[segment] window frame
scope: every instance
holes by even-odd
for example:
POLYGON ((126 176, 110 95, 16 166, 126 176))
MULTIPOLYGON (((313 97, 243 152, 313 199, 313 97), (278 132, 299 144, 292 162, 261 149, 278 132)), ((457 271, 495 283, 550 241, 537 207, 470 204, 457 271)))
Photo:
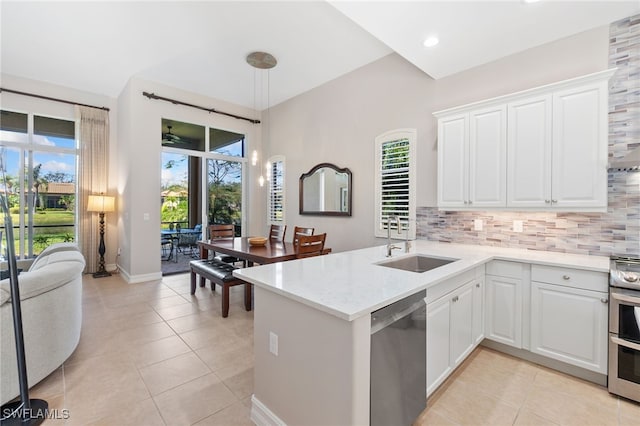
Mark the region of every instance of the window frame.
POLYGON ((269 158, 267 162, 267 180, 268 184, 267 193, 267 225, 278 224, 285 224, 286 200, 286 167, 285 156, 281 155, 274 155, 269 158), (273 220, 274 215, 272 214, 274 210, 272 202, 274 193, 274 186, 275 180, 273 174, 273 166, 279 163, 282 165, 281 176, 282 174, 282 184, 280 190, 278 191, 281 195, 281 220, 273 220))
POLYGON ((374 217, 374 233, 375 237, 387 238, 387 216, 383 214, 383 208, 382 155, 384 145, 393 142, 404 139, 408 141, 408 188, 407 215, 400 215, 401 229, 405 232, 400 232, 391 225, 392 237, 399 239, 403 239, 407 238, 407 226, 408 228, 408 239, 416 239, 416 155, 417 129, 408 128, 392 130, 379 135, 375 139, 375 194, 374 217))
MULTIPOLYGON (((62 113, 53 113, 44 111, 48 108, 37 109, 45 112, 35 112, 36 109, 28 108, 13 108, 9 106, 0 109, 11 113, 23 114, 27 116, 27 127, 25 133, 17 132, 24 135, 24 140, 16 141, 1 141, 0 146, 18 150, 19 161, 18 170, 19 190, 19 194, 32 194, 33 181, 32 170, 35 155, 45 155, 49 154, 60 155, 70 155, 74 157, 74 198, 78 200, 79 172, 79 157, 80 153, 79 142, 79 120, 75 117, 62 113), (35 138, 42 135, 36 132, 35 121, 36 117, 73 123, 74 131, 74 137, 69 139, 74 141, 74 147, 41 144, 35 138), (24 176, 29 163, 28 176, 24 176)), ((35 229, 34 218, 32 214, 23 212, 30 207, 29 200, 32 195, 28 195, 27 200, 21 196, 19 207, 20 212, 18 223, 13 223, 14 228, 18 228, 16 233, 14 229, 14 239, 18 238, 18 247, 16 251, 17 259, 28 259, 33 258, 37 255, 35 251, 35 229)), ((74 216, 74 241, 78 242, 79 207, 76 201, 73 212, 74 216)))

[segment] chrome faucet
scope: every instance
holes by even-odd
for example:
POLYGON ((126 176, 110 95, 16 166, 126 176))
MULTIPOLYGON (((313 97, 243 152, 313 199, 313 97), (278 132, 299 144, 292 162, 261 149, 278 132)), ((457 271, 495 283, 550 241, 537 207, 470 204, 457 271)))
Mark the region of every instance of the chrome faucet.
POLYGON ((390 235, 391 225, 392 221, 395 221, 399 233, 399 228, 400 224, 399 220, 397 216, 389 216, 387 220, 387 237, 388 241, 387 246, 387 252, 386 257, 391 257, 392 255, 392 250, 396 249, 400 249, 402 248, 391 244, 391 240, 390 235))

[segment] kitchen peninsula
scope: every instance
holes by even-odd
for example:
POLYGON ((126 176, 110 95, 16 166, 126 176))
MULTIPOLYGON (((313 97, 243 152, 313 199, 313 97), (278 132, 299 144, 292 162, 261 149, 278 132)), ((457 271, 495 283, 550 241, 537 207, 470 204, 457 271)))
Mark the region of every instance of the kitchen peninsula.
MULTIPOLYGON (((604 278, 604 289, 609 265, 608 258, 524 250, 439 243, 417 240, 408 254, 395 254, 394 258, 417 254, 458 260, 424 273, 410 272, 378 265, 386 260, 386 245, 301 260, 243 269, 233 272, 236 276, 255 285, 254 341, 255 361, 255 378, 252 402, 252 420, 258 424, 300 424, 369 425, 370 329, 371 312, 425 289, 427 304, 439 300, 470 280, 484 283, 485 265, 495 260, 516 264, 538 265, 542 268, 552 268, 547 273, 554 274, 553 268, 566 268, 584 274, 593 274, 599 280, 604 278)), ((593 344, 606 346, 606 327, 604 339, 593 344)), ((484 307, 484 295, 480 301, 484 307)))

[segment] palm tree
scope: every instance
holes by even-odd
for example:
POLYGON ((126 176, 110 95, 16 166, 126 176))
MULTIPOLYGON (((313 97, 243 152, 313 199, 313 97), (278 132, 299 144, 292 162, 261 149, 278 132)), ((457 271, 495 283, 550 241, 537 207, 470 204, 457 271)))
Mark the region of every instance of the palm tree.
POLYGON ((40 187, 42 187, 42 192, 46 192, 48 188, 48 182, 45 178, 40 176, 41 168, 42 164, 39 164, 33 168, 33 184, 35 195, 34 209, 33 213, 35 213, 35 208, 40 206, 45 203, 41 200, 40 187))

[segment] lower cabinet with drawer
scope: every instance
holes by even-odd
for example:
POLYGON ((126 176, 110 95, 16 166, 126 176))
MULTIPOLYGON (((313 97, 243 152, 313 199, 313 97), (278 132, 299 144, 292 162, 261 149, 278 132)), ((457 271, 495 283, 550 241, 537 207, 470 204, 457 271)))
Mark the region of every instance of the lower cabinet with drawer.
POLYGON ((529 265, 521 263, 497 260, 489 263, 486 270, 486 288, 485 292, 486 304, 486 322, 485 329, 486 338, 504 344, 520 349, 523 345, 523 321, 524 317, 523 298, 525 283, 525 272, 529 265))
POLYGON ((531 265, 531 307, 530 350, 535 353, 596 372, 606 374, 607 370, 608 291, 607 277, 605 273, 538 265, 531 265))

